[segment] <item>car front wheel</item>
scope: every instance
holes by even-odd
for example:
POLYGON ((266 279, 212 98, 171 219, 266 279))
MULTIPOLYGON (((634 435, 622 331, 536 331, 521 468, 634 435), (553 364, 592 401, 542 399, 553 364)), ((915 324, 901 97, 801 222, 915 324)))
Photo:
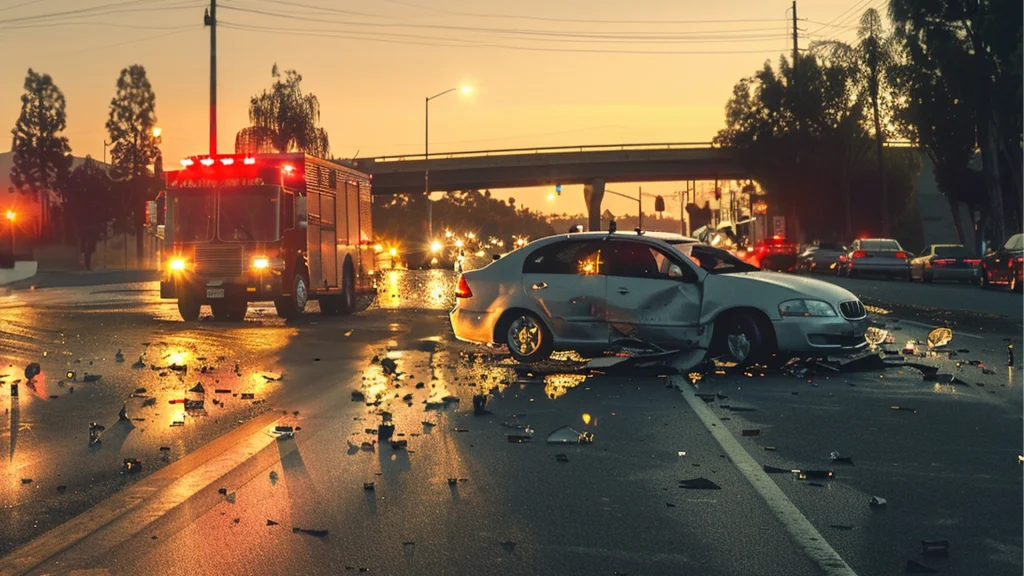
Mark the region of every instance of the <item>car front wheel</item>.
POLYGON ((715 329, 720 331, 716 338, 717 342, 716 350, 728 359, 742 366, 756 361, 765 353, 765 343, 764 336, 756 320, 749 314, 739 312, 730 314, 719 321, 715 329))
POLYGON ((520 363, 533 363, 548 359, 553 349, 552 334, 537 316, 528 312, 522 312, 515 316, 509 324, 506 333, 506 343, 512 356, 520 363))

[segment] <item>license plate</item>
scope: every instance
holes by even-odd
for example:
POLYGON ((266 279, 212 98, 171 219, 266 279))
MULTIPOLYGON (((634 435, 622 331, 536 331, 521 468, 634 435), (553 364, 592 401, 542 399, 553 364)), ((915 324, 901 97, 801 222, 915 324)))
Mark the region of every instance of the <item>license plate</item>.
POLYGON ((217 299, 224 298, 224 288, 207 288, 206 295, 207 299, 217 299))

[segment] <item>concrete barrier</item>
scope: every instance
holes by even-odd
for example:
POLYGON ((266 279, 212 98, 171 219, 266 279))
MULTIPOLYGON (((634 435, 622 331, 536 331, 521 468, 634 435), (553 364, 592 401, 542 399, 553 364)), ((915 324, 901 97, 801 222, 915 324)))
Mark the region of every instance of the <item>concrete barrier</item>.
POLYGON ((15 282, 33 277, 37 273, 38 265, 37 261, 16 261, 13 268, 0 268, 0 286, 2 286, 15 282))

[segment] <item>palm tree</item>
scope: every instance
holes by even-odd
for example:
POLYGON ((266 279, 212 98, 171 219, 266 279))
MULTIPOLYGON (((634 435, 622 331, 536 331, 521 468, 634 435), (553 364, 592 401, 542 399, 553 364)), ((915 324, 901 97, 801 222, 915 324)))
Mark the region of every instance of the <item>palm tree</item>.
POLYGON ((313 94, 303 94, 300 85, 302 77, 294 70, 286 71, 283 78, 275 64, 271 71, 275 81, 270 90, 265 90, 250 100, 249 118, 252 126, 241 130, 236 137, 236 153, 303 152, 322 158, 327 158, 330 152, 328 135, 324 129, 318 126, 320 119, 320 108, 318 98, 313 94))
POLYGON ((881 201, 882 235, 887 237, 890 233, 889 205, 885 174, 884 153, 884 144, 886 133, 882 126, 881 115, 883 87, 889 83, 887 73, 894 58, 896 47, 894 37, 884 31, 881 16, 874 8, 870 8, 861 15, 857 32, 858 42, 853 46, 837 40, 820 41, 811 44, 811 51, 820 54, 851 67, 857 72, 857 80, 871 107, 873 119, 873 134, 876 147, 881 201))

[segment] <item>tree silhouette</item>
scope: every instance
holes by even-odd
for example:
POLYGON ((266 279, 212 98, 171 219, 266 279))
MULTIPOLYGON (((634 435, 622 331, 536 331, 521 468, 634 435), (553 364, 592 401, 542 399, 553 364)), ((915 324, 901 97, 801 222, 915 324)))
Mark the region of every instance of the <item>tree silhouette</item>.
POLYGON ((112 175, 116 182, 112 196, 120 206, 114 208, 114 221, 120 232, 135 231, 137 257, 141 258, 143 250, 145 202, 151 197, 154 187, 154 178, 148 167, 155 163, 160 154, 159 148, 160 138, 153 133, 156 123, 155 96, 143 65, 132 65, 122 70, 118 79, 116 95, 111 101, 108 121, 106 125, 112 145, 111 159, 112 175))
POLYGON ((303 93, 300 86, 302 78, 295 70, 287 70, 282 78, 275 63, 272 69, 272 76, 275 80, 271 88, 251 98, 249 113, 251 126, 240 131, 236 137, 236 153, 290 152, 298 151, 322 158, 328 157, 330 150, 328 135, 324 129, 318 126, 320 119, 320 106, 316 95, 303 93))
POLYGON ((113 190, 110 178, 105 168, 87 155, 85 162, 71 171, 62 189, 66 218, 73 224, 84 261, 86 269, 91 269, 91 256, 98 242, 104 239, 112 213, 111 195, 113 190))
POLYGON ((12 184, 22 192, 30 192, 34 200, 38 200, 42 192, 42 222, 44 233, 53 233, 49 226, 51 219, 49 193, 60 189, 60 184, 66 176, 71 164, 70 149, 67 137, 60 134, 66 129, 65 97, 48 74, 40 74, 29 68, 24 84, 25 93, 21 96, 22 108, 12 132, 13 163, 10 173, 12 184))

